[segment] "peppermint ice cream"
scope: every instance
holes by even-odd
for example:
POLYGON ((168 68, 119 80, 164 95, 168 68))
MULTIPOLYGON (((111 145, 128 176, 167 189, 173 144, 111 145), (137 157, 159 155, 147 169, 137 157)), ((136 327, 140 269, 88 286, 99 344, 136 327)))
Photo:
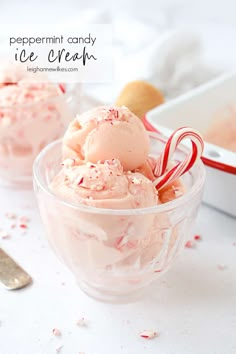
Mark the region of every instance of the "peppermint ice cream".
POLYGON ((152 182, 143 175, 136 172, 129 172, 125 173, 121 164, 116 158, 112 160, 105 160, 103 163, 99 162, 96 164, 88 162, 84 164, 77 165, 73 164, 73 160, 65 160, 63 169, 53 180, 51 187, 57 194, 68 201, 75 203, 82 203, 91 206, 100 208, 123 209, 143 208, 153 206, 157 204, 157 194, 152 182))
POLYGON ((185 193, 185 189, 180 179, 159 191, 155 188, 153 182, 154 176, 155 156, 149 156, 149 137, 140 120, 125 107, 99 107, 76 117, 69 127, 63 139, 61 169, 53 177, 50 184, 50 189, 61 202, 57 203, 50 197, 47 201, 47 208, 43 208, 39 197, 39 204, 51 244, 59 255, 70 268, 79 280, 102 291, 113 291, 117 293, 125 293, 143 286, 155 278, 157 272, 161 272, 166 269, 172 256, 176 253, 180 243, 182 223, 172 228, 172 221, 169 214, 164 212, 156 214, 155 207, 179 197, 185 193), (147 207, 150 212, 143 214, 139 214, 139 210, 144 211, 147 207))
POLYGON ((30 177, 32 173, 32 168, 33 160, 45 145, 58 138, 63 134, 65 127, 71 119, 71 113, 64 94, 58 85, 46 82, 33 81, 32 77, 24 77, 22 73, 13 68, 13 72, 1 73, 0 78, 2 81, 0 87, 0 179, 10 182, 30 177))

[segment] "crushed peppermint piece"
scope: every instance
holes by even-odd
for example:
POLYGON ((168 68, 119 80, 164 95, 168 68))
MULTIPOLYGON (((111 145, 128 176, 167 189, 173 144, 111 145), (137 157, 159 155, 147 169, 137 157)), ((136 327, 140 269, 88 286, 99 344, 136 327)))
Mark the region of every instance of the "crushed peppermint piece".
POLYGON ((10 227, 12 228, 10 229, 14 229, 16 227, 16 223, 12 223, 10 227))
POLYGON ((19 224, 20 229, 21 228, 26 229, 28 228, 28 225, 26 223, 23 223, 19 224))
POLYGON ((176 198, 177 196, 177 198, 183 195, 183 192, 180 190, 179 189, 175 189, 174 191, 175 195, 176 198))
POLYGON ((136 177, 135 176, 132 180, 133 183, 136 184, 141 184, 141 180, 136 177))
POLYGON ((140 337, 147 339, 152 339, 158 336, 158 333, 156 331, 150 330, 145 330, 140 333, 140 337))
POLYGON ((90 162, 87 162, 86 165, 90 168, 95 168, 96 166, 96 165, 90 162))
POLYGON ((61 351, 63 347, 63 345, 60 346, 56 348, 56 353, 59 354, 61 351))
POLYGON ((66 92, 65 85, 61 83, 58 85, 60 89, 63 94, 66 92))
POLYGON ((78 186, 82 184, 84 180, 84 177, 83 176, 79 176, 78 181, 77 179, 77 184, 78 186))
POLYGON ((83 317, 81 318, 78 320, 77 319, 76 325, 80 327, 87 327, 88 325, 88 321, 83 317))
POLYGON ((195 248, 196 246, 195 242, 191 240, 189 240, 185 243, 185 247, 188 248, 195 248))
POLYGON ((30 218, 26 216, 21 216, 19 219, 20 223, 26 223, 30 221, 30 218))
POLYGON ((61 165, 67 167, 71 167, 75 165, 75 159, 71 158, 68 158, 62 162, 61 165))
POLYGON ((117 118, 119 117, 119 113, 117 109, 111 108, 112 109, 108 109, 108 112, 112 114, 113 114, 114 117, 117 118))
POLYGON ((52 334, 55 336, 61 336, 61 331, 59 329, 55 328, 52 330, 52 334))
POLYGON ((217 267, 219 270, 223 270, 227 269, 227 266, 224 264, 218 264, 217 267))
POLYGON ((17 215, 16 214, 11 212, 8 212, 4 215, 9 219, 16 219, 17 217, 17 215))
POLYGON ((195 235, 194 238, 194 240, 198 241, 202 240, 202 237, 199 235, 195 235))

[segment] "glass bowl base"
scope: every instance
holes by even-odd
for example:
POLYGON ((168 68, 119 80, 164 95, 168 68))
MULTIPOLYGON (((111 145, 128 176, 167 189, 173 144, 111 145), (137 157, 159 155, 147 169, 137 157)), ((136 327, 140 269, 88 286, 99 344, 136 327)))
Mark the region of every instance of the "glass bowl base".
POLYGON ((94 298, 94 299, 102 302, 117 303, 128 303, 135 302, 143 298, 146 292, 146 288, 142 288, 133 290, 128 292, 116 292, 105 290, 99 289, 95 287, 93 287, 85 282, 77 282, 77 283, 79 287, 84 293, 90 297, 94 298))

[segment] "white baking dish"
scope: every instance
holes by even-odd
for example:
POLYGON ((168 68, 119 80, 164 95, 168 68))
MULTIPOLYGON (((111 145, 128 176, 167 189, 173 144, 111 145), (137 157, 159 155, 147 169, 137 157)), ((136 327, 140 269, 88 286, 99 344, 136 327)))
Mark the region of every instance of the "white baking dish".
MULTIPOLYGON (((217 113, 230 105, 236 106, 236 73, 232 73, 218 78, 193 90, 150 111, 144 119, 145 126, 151 130, 157 130, 168 136, 177 128, 183 126, 190 126, 202 132, 204 132, 217 113)), ((208 204, 236 217, 236 154, 230 151, 213 144, 205 143, 203 158, 207 171, 207 176, 204 196, 203 199, 208 204)))

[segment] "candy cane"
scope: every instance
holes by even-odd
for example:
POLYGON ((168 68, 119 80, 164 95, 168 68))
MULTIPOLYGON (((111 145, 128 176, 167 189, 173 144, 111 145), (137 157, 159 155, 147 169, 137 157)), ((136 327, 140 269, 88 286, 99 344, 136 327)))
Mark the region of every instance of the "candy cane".
POLYGON ((196 130, 186 127, 182 127, 173 132, 169 138, 163 151, 157 161, 154 170, 154 174, 156 178, 153 182, 155 187, 159 190, 163 188, 167 185, 171 183, 182 175, 186 172, 201 158, 204 147, 204 143, 202 138, 200 134, 196 130), (192 143, 192 152, 188 155, 184 161, 180 162, 173 167, 168 170, 168 166, 173 157, 173 155, 177 147, 184 138, 189 138, 192 143))

